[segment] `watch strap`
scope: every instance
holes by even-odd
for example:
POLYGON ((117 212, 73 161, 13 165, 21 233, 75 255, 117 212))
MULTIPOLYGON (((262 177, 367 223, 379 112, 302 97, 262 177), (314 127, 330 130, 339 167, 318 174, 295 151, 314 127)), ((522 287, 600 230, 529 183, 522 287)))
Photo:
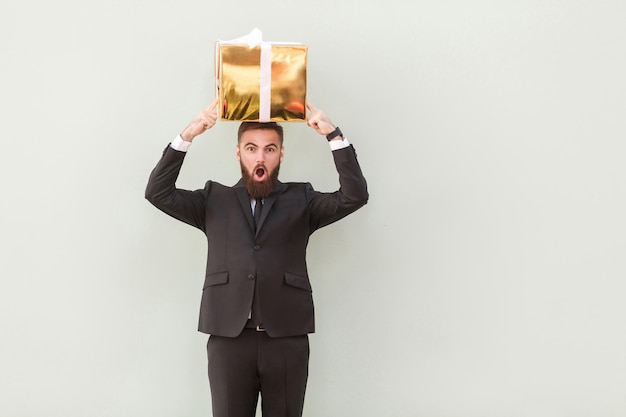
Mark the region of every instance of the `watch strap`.
POLYGON ((340 129, 339 127, 336 127, 334 131, 333 131, 327 135, 326 136, 327 140, 329 141, 333 139, 338 136, 343 136, 343 134, 340 129))

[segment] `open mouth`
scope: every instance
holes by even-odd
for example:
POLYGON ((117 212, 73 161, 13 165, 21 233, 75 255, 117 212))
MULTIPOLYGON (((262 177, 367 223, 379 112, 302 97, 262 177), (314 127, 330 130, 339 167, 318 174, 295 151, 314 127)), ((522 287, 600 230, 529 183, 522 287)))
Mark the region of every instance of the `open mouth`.
POLYGON ((266 172, 265 168, 261 167, 257 167, 255 170, 255 176, 258 180, 262 180, 264 177, 266 172))

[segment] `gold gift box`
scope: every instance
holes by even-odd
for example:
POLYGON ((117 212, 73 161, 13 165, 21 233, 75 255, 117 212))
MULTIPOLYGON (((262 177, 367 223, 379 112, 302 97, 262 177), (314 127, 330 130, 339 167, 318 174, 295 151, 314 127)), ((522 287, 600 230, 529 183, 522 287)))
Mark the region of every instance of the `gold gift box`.
POLYGON ((215 63, 217 94, 219 100, 220 116, 221 120, 232 121, 289 122, 306 120, 306 72, 308 48, 304 45, 292 43, 273 43, 260 41, 260 32, 253 31, 248 37, 226 42, 218 41, 216 45, 216 56, 215 63), (256 35, 256 39, 249 38, 256 35))

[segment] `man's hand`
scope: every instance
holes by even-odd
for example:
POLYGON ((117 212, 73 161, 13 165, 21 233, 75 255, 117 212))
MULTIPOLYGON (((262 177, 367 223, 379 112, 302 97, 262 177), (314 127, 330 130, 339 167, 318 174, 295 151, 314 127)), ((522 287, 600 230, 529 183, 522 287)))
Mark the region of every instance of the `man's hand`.
POLYGON ((314 107, 314 106, 307 102, 307 108, 309 109, 310 113, 307 118, 307 124, 315 130, 320 134, 325 136, 329 134, 334 131, 336 127, 324 112, 314 107))
POLYGON ((217 98, 210 106, 202 111, 196 116, 191 121, 181 134, 181 136, 184 141, 191 142, 197 136, 203 133, 215 125, 218 117, 216 109, 218 102, 217 98))

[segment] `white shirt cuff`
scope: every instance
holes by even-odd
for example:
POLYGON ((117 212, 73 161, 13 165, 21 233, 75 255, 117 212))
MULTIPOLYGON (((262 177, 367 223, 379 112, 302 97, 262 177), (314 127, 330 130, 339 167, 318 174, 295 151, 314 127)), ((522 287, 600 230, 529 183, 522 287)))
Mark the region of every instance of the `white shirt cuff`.
POLYGON ((184 141, 180 135, 179 135, 171 142, 170 147, 178 151, 185 152, 188 150, 192 143, 193 142, 188 142, 184 141))
MULTIPOLYGON (((187 152, 193 142, 184 141, 180 135, 177 135, 175 139, 171 142, 170 147, 178 151, 187 152)), ((345 136, 341 141, 335 140, 329 142, 329 145, 332 151, 345 148, 351 145, 345 136)))
POLYGON ((333 151, 345 148, 350 146, 350 144, 345 136, 341 141, 337 140, 333 140, 329 141, 329 144, 332 151, 333 151))

